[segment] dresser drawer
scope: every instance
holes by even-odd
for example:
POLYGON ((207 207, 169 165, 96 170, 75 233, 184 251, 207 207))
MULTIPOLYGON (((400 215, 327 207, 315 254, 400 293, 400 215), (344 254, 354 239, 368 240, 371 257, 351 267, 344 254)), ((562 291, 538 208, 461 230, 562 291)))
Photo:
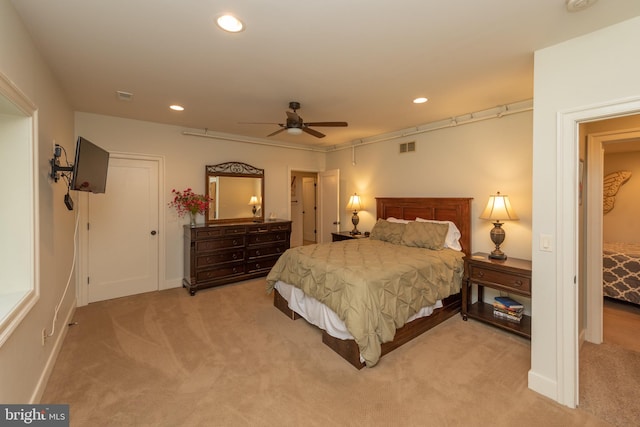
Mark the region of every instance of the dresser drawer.
POLYGON ((195 257, 195 268, 200 269, 207 268, 214 265, 227 262, 240 261, 244 259, 244 249, 237 249, 239 250, 222 251, 211 253, 204 255, 199 255, 195 257))
POLYGON ((247 259, 253 259, 266 256, 276 255, 280 255, 288 249, 288 245, 284 242, 277 245, 273 245, 258 247, 252 247, 247 250, 247 259))
POLYGON ((249 234, 247 237, 247 244, 250 245, 260 244, 274 242, 282 241, 286 241, 288 233, 284 232, 269 232, 271 233, 249 234))
POLYGON ((213 227, 209 228, 207 227, 195 230, 195 240, 201 240, 219 237, 225 236, 242 235, 246 234, 246 227, 242 226, 237 226, 235 227, 213 227))
POLYGON ((206 251, 231 248, 244 246, 244 236, 234 236, 236 237, 231 237, 216 239, 196 241, 195 244, 195 249, 196 253, 200 253, 206 251))
POLYGON ((252 261, 248 261, 246 264, 247 269, 247 273, 257 272, 263 270, 270 270, 277 261, 279 257, 276 256, 268 258, 252 261))
POLYGON ((209 270, 205 270, 196 272, 196 278, 197 282, 202 282, 236 275, 240 275, 244 273, 244 265, 242 261, 238 263, 229 263, 231 264, 217 266, 215 269, 209 270))
POLYGON ((530 277, 520 276, 516 274, 503 271, 498 271, 474 265, 470 266, 469 277, 471 281, 475 281, 489 283, 496 286, 496 287, 518 291, 525 294, 531 294, 531 281, 530 277))

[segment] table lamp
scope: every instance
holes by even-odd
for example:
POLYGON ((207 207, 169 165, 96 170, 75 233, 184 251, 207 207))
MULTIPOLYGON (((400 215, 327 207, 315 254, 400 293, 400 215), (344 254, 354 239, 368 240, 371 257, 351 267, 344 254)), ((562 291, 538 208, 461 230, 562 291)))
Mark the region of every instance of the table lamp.
POLYGON ((362 233, 357 229, 357 225, 359 222, 358 212, 364 209, 360 196, 356 194, 351 196, 347 205, 347 210, 353 211, 352 222, 354 227, 350 234, 353 235, 359 235, 362 233))
POLYGON ((507 256, 501 251, 500 246, 505 239, 506 234, 502 226, 501 220, 519 220, 510 203, 509 197, 506 195, 501 195, 499 191, 498 193, 490 196, 486 207, 479 218, 493 221, 494 227, 490 233, 491 240, 495 244, 495 248, 490 254, 488 258, 500 260, 506 260, 507 256))

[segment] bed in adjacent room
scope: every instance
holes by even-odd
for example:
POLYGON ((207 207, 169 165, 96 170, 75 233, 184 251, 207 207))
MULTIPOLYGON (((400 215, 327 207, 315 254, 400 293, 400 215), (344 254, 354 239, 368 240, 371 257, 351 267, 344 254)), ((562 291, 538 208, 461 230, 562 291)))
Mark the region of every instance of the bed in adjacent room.
POLYGON ((604 243, 603 248, 603 296, 615 299, 636 304, 640 304, 640 244, 634 243, 604 243))
POLYGON ((268 292, 274 291, 274 305, 293 319, 302 317, 323 330, 323 342, 357 368, 374 366, 382 356, 457 313, 460 309, 460 292, 464 271, 464 256, 470 254, 470 224, 471 198, 376 198, 377 221, 368 239, 356 239, 291 248, 282 255, 267 277, 268 292))

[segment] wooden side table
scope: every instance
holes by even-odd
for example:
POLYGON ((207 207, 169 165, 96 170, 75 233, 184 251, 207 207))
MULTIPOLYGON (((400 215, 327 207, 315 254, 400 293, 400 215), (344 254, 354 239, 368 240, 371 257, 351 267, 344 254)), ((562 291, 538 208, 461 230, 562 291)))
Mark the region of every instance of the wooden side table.
POLYGON ((333 242, 352 239, 357 239, 370 237, 368 233, 364 233, 357 235, 353 235, 348 231, 342 231, 340 232, 332 232, 332 240, 333 242))
POLYGON ((490 259, 486 253, 477 253, 465 258, 465 276, 462 289, 462 307, 461 314, 463 319, 472 318, 509 331, 526 338, 531 338, 531 317, 524 314, 519 323, 493 316, 493 305, 483 302, 484 287, 490 288, 505 292, 530 298, 532 294, 531 269, 531 261, 515 258, 509 258, 503 261, 490 259), (478 287, 478 302, 471 304, 471 285, 475 283, 478 287))

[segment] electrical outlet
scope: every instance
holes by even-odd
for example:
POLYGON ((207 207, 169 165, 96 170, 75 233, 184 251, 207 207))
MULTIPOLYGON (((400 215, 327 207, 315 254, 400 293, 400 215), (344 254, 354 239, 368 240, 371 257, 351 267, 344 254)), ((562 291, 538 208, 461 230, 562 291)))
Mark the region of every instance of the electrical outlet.
POLYGON ((46 328, 42 330, 42 346, 44 346, 46 342, 47 336, 46 328))

